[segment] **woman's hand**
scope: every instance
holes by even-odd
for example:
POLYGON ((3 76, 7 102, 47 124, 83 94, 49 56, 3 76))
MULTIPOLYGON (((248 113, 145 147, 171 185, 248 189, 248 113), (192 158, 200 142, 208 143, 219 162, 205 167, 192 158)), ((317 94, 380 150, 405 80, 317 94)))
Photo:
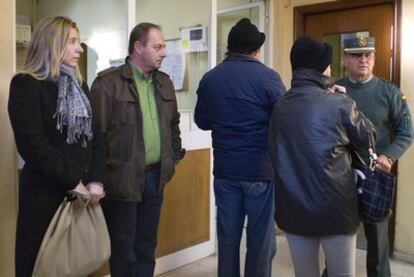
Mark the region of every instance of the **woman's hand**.
POLYGON ((105 197, 105 192, 103 188, 103 184, 99 182, 91 182, 86 185, 86 187, 90 194, 92 203, 98 203, 101 199, 105 197))
POLYGON ((336 84, 334 85, 326 90, 328 90, 328 91, 333 93, 336 92, 342 93, 346 93, 346 88, 344 86, 336 85, 336 84))

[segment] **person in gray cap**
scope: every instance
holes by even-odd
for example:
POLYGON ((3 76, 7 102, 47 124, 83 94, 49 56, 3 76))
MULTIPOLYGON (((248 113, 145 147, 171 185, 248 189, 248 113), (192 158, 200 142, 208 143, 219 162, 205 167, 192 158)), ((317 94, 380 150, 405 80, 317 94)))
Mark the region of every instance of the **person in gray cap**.
POLYGON ((228 36, 228 50, 226 59, 204 75, 197 90, 198 98, 195 111, 195 122, 202 130, 212 130, 214 154, 214 189, 217 208, 218 256, 218 277, 240 277, 240 243, 245 219, 247 215, 247 250, 245 263, 244 276, 271 277, 272 260, 276 252, 273 213, 274 186, 272 182, 273 174, 267 145, 268 125, 273 104, 285 93, 285 88, 278 74, 260 62, 261 47, 265 40, 265 34, 261 32, 245 17, 233 26, 228 36))
MULTIPOLYGON (((344 57, 343 61, 349 76, 337 82, 338 84, 346 87, 348 95, 356 101, 358 107, 372 122, 375 126, 376 130, 376 150, 379 155, 378 160, 380 168, 389 172, 394 162, 399 159, 408 148, 412 142, 413 138, 412 123, 410 113, 405 96, 403 95, 398 87, 389 81, 379 78, 373 74, 375 62, 375 39, 372 37, 358 37, 344 40, 344 57)), ((388 229, 388 220, 375 224, 364 224, 364 228, 367 241, 367 273, 368 277, 386 277, 391 276, 389 260, 388 229)))

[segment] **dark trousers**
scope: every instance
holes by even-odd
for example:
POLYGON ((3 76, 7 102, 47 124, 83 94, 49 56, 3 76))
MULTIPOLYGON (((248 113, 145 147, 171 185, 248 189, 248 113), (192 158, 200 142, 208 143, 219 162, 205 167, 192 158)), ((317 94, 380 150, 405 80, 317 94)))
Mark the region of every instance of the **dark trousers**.
POLYGON ((159 190, 160 170, 156 170, 145 173, 145 186, 141 202, 131 202, 111 200, 106 200, 102 201, 102 206, 107 223, 111 241, 111 250, 110 267, 111 277, 150 277, 154 275, 155 261, 155 250, 157 242, 157 233, 163 199, 163 192, 159 190))
POLYGON ((272 260, 276 252, 276 248, 273 213, 274 213, 274 186, 272 182, 240 182, 215 178, 214 183, 214 187, 217 209, 218 262, 218 277, 240 277, 240 244, 244 222, 246 215, 248 220, 246 233, 247 253, 246 253, 244 277, 271 277, 272 260))
POLYGON ((388 229, 388 220, 386 220, 375 224, 364 223, 364 228, 365 234, 367 241, 367 258, 366 262, 367 270, 367 277, 391 277, 389 254, 388 229))
MULTIPOLYGON (((367 277, 391 277, 389 254, 388 229, 388 220, 387 220, 374 224, 364 223, 364 230, 367 241, 367 254, 366 263, 367 277)), ((322 277, 326 277, 329 276, 325 268, 325 270, 322 275, 322 277)))
POLYGON ((62 201, 63 201, 65 194, 59 187, 32 187, 30 188, 26 186, 23 190, 20 186, 19 199, 19 208, 16 233, 15 264, 15 277, 31 277, 38 251, 41 245, 45 233, 51 220, 62 201))

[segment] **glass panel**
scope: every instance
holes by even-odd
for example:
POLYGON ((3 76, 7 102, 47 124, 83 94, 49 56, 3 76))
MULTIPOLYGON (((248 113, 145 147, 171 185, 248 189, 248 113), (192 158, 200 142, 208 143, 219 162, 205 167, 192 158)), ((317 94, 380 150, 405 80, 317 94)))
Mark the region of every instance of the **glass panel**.
POLYGON ((343 43, 345 39, 350 38, 361 36, 369 36, 369 31, 364 31, 362 32, 346 33, 326 34, 323 38, 325 42, 329 43, 332 47, 333 53, 333 57, 331 67, 331 75, 337 80, 343 78, 345 75, 345 68, 342 63, 343 57, 343 43))
POLYGON ((254 8, 249 8, 237 11, 221 14, 217 16, 217 63, 222 62, 225 57, 225 53, 227 52, 227 38, 232 26, 236 25, 236 22, 245 17, 250 19, 254 25, 259 26, 259 7, 252 7, 254 8))
POLYGON ((217 3, 218 8, 219 10, 225 8, 233 7, 245 4, 252 2, 251 0, 218 0, 217 3))
POLYGON ((80 36, 85 52, 81 57, 87 61, 82 60, 80 64, 81 70, 85 77, 88 84, 91 85, 96 76, 96 73, 118 63, 123 61, 127 53, 127 24, 125 19, 127 8, 127 0, 92 0, 88 1, 80 0, 74 0, 70 1, 64 0, 41 0, 32 5, 32 1, 25 1, 26 10, 34 9, 29 13, 32 17, 30 22, 36 22, 44 17, 55 15, 61 15, 68 16, 76 22, 80 31, 80 36), (99 7, 99 12, 91 12, 91 7, 99 7))
POLYGON ((209 67, 208 60, 208 29, 210 17, 210 1, 200 0, 188 0, 166 1, 136 0, 136 23, 147 21, 160 25, 167 45, 167 57, 163 62, 161 69, 169 74, 175 83, 178 108, 181 114, 181 120, 180 127, 183 132, 198 129, 193 122, 193 112, 197 98, 196 92, 200 80, 204 73, 208 71, 209 67))

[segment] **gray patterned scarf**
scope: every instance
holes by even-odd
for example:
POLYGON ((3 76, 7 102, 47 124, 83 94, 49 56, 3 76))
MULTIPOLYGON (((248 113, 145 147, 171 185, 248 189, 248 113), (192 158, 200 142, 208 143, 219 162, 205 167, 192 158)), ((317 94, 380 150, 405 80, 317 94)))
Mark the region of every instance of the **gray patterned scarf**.
POLYGON ((91 105, 85 93, 76 80, 75 71, 72 67, 62 64, 60 67, 60 75, 57 80, 58 86, 58 95, 56 112, 53 117, 58 119, 56 127, 62 134, 63 126, 67 126, 67 138, 66 142, 69 144, 77 143, 79 139, 82 139, 82 146, 86 148, 86 141, 90 141, 92 138, 92 127, 91 129, 92 118, 91 105))

